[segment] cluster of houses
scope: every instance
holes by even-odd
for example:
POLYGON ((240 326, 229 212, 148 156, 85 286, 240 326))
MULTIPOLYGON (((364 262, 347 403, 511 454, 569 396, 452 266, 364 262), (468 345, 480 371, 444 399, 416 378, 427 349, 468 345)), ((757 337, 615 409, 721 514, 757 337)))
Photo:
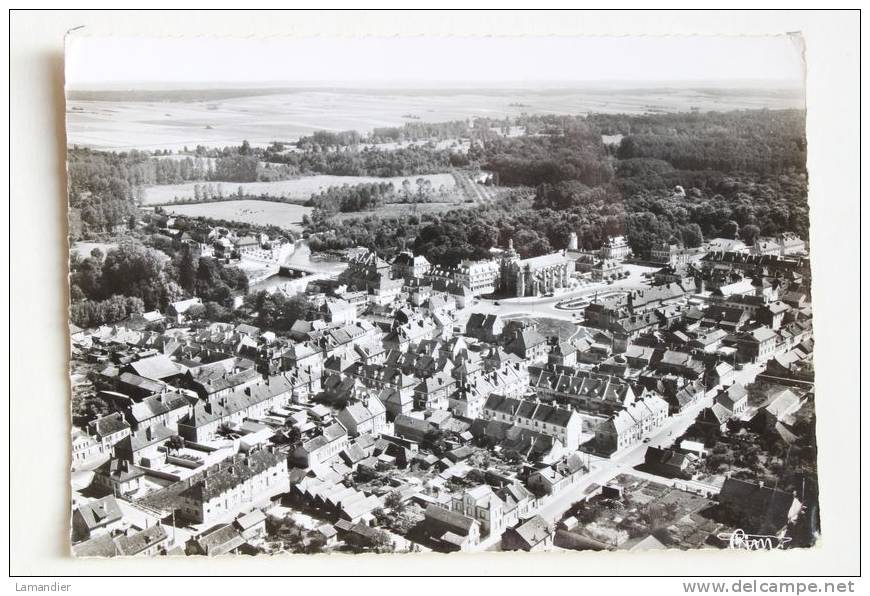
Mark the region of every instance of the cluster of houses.
MULTIPOLYGON (((700 423, 726 428, 729 421, 757 418, 776 432, 787 433, 802 402, 798 388, 812 377, 812 327, 807 266, 793 251, 767 254, 716 251, 698 259, 669 259, 650 285, 593 299, 584 309, 584 327, 569 339, 546 336, 534 322, 474 311, 474 296, 504 290, 517 297, 568 288, 587 254, 577 250, 575 236, 568 251, 521 260, 511 246, 492 261, 466 262, 450 270, 430 266, 426 259, 403 251, 389 263, 370 251, 356 251, 337 279, 311 281, 306 315, 283 334, 249 325, 202 321, 187 316, 198 298, 174 302, 166 313, 144 313, 123 324, 71 331, 73 358, 93 371, 75 390, 94 405, 73 430, 73 466, 94 473, 90 486, 74 493, 73 550, 79 556, 146 554, 212 554, 260 552, 273 548, 266 521, 289 510, 301 510, 315 519, 327 547, 380 548, 407 540, 438 551, 473 550, 499 543, 506 549, 537 550, 552 547, 555 527, 539 514, 543 506, 582 485, 590 471, 589 456, 617 459, 665 430, 675 416, 692 411, 700 423), (771 400, 761 412, 749 407, 745 386, 735 381, 748 365, 768 376, 793 379, 796 389, 771 400), (400 513, 412 520, 413 530, 375 531, 400 513)), ((593 264, 620 263, 631 254, 624 238, 613 238, 600 249, 593 264)), ((684 474, 691 459, 664 451, 648 453, 649 464, 684 474)))

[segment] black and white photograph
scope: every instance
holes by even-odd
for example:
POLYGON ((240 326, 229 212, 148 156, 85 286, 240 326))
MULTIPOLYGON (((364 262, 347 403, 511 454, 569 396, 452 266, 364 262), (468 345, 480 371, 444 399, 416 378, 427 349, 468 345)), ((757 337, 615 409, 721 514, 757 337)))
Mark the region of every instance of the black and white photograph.
POLYGON ((253 41, 70 38, 67 53, 67 102, 72 410, 72 551, 76 557, 312 553, 698 549, 760 544, 810 549, 821 532, 816 466, 814 355, 802 48, 799 34, 758 38, 690 37, 253 41), (283 73, 274 55, 324 55, 314 69, 282 82, 267 80, 283 73), (215 80, 176 80, 208 53, 215 80), (116 59, 148 47, 148 59, 130 64, 116 59), (375 65, 401 53, 392 78, 375 65), (424 61, 441 50, 448 54, 432 69, 424 61), (694 56, 676 72, 671 56, 694 56), (557 59, 595 54, 599 63, 557 59), (452 61, 463 54, 479 56, 477 63, 452 61), (184 67, 166 69, 169 55, 184 67))
MULTIPOLYGON (((859 174, 852 89, 825 83, 857 60, 846 48, 859 13, 821 11, 814 26, 802 12, 729 11, 402 11, 152 11, 22 12, 9 48, 28 46, 43 22, 54 53, 10 62, 22 83, 10 89, 10 149, 10 520, 27 574, 200 576, 209 585, 222 575, 535 575, 724 577, 726 584, 671 581, 670 593, 786 592, 782 585, 742 584, 764 574, 841 573, 859 559, 860 419, 859 174), (15 96, 38 85, 56 111, 43 119, 15 96), (55 135, 55 148, 41 154, 30 134, 55 135), (37 563, 38 548, 63 563, 37 563), (841 46, 827 33, 843 21, 841 46)), ((42 584, 16 583, 16 591, 75 591, 58 575, 42 584)), ((792 592, 855 592, 834 582, 792 592)))

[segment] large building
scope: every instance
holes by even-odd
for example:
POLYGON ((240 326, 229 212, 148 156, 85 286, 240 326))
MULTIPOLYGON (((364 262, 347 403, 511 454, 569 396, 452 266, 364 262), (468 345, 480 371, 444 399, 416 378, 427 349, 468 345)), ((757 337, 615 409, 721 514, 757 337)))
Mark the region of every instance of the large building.
POLYGON ((403 286, 403 278, 394 278, 392 266, 379 257, 372 251, 367 251, 354 257, 349 261, 347 269, 340 274, 339 281, 348 285, 349 289, 363 290, 368 294, 370 302, 378 304, 389 304, 397 297, 403 286))
POLYGON ((574 262, 566 256, 565 252, 558 252, 525 259, 521 259, 514 248, 512 239, 502 258, 501 265, 501 289, 516 296, 534 296, 555 291, 556 289, 568 287, 571 277, 574 272, 574 262))
POLYGON ((624 260, 631 255, 631 249, 627 241, 624 236, 618 236, 614 237, 609 237, 600 250, 600 255, 602 259, 624 260))
POLYGON ((469 288, 475 294, 487 294, 495 291, 498 283, 499 275, 499 265, 496 261, 488 260, 477 261, 463 260, 454 272, 454 279, 462 285, 469 288))
POLYGON ((408 281, 415 279, 421 279, 428 273, 431 268, 431 264, 423 255, 415 256, 409 251, 402 251, 392 260, 392 271, 395 278, 402 278, 408 281))
POLYGON ((511 398, 494 394, 489 397, 484 405, 482 415, 484 419, 504 422, 550 436, 560 441, 565 448, 574 450, 578 448, 580 440, 582 423, 580 415, 571 409, 521 399, 511 398))
POLYGON ((180 515, 199 523, 207 523, 225 516, 240 507, 265 497, 276 491, 287 490, 288 467, 286 455, 264 450, 254 452, 249 455, 237 455, 208 470, 201 479, 192 484, 179 495, 181 501, 178 511, 180 515))
POLYGON ((653 394, 649 394, 637 400, 611 417, 599 426, 595 432, 599 449, 606 453, 613 453, 639 443, 645 437, 662 427, 668 417, 669 407, 665 400, 653 394))
POLYGON ((654 246, 650 251, 650 261, 664 265, 679 266, 686 265, 697 252, 685 248, 682 243, 671 241, 669 242, 663 242, 654 246))

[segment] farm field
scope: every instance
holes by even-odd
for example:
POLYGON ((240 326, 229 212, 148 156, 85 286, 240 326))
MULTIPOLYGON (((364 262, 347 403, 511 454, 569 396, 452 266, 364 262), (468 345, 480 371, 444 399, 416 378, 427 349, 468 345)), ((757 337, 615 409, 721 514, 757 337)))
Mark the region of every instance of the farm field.
MULTIPOLYGON (((354 185, 363 183, 384 182, 391 182, 399 189, 404 180, 409 180, 413 187, 417 178, 429 179, 436 190, 443 185, 446 189, 452 189, 455 185, 455 179, 450 173, 426 175, 386 178, 358 176, 346 176, 318 175, 280 181, 239 183, 229 182, 211 182, 212 188, 220 189, 225 196, 233 195, 241 187, 245 195, 266 195, 304 201, 310 198, 312 194, 317 193, 331 186, 354 185)), ((143 205, 149 205, 173 202, 178 199, 194 199, 194 187, 205 183, 188 182, 182 184, 145 187, 143 205)))
POLYGON ((170 213, 195 217, 202 217, 247 223, 257 225, 273 225, 295 231, 302 230, 302 217, 311 212, 312 208, 294 204, 252 200, 239 200, 218 202, 169 206, 164 209, 170 213))
POLYGON ((406 116, 411 113, 422 122, 440 122, 471 118, 517 116, 523 113, 542 114, 635 113, 686 111, 693 107, 701 111, 764 108, 801 108, 803 103, 802 93, 772 89, 617 89, 612 87, 571 89, 466 89, 430 91, 422 90, 305 89, 249 95, 206 99, 208 92, 204 90, 196 100, 134 101, 73 98, 67 102, 67 131, 69 144, 107 150, 156 149, 178 150, 199 145, 214 147, 237 145, 244 139, 257 146, 264 146, 274 141, 291 142, 318 130, 356 130, 365 133, 379 127, 398 126, 410 121, 406 116))

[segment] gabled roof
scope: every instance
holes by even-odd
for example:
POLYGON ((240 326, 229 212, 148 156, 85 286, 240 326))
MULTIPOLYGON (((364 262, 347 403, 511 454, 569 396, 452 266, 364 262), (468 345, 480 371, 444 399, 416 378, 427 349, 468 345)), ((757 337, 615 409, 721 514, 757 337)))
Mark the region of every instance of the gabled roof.
POLYGON ((463 536, 467 536, 473 526, 477 524, 475 520, 459 513, 434 505, 428 505, 425 511, 426 519, 426 524, 433 525, 444 533, 449 532, 463 536))
POLYGON ((89 426, 96 435, 100 437, 105 437, 115 433, 130 429, 130 425, 126 421, 120 412, 115 412, 89 422, 89 426))
POLYGON ((226 554, 245 544, 245 540, 240 534, 238 529, 231 524, 225 524, 197 538, 196 541, 200 548, 206 555, 215 556, 226 554))
POLYGON ((536 515, 514 528, 514 532, 531 548, 546 540, 551 534, 550 524, 539 515, 536 515))
POLYGON ((120 536, 115 539, 118 554, 122 556, 131 556, 136 555, 156 545, 164 542, 169 538, 163 525, 156 525, 129 536, 120 536))
POLYGON ((725 481, 719 494, 719 501, 726 505, 734 506, 739 511, 743 512, 746 516, 762 520, 764 524, 777 529, 786 525, 797 500, 792 494, 755 482, 745 481, 729 477, 725 481))
POLYGON ((162 354, 158 354, 153 356, 147 357, 132 363, 128 365, 136 374, 144 378, 154 380, 160 380, 180 374, 182 372, 181 368, 166 356, 162 354))
POLYGON ((110 495, 82 505, 76 510, 88 529, 91 530, 102 527, 122 519, 123 515, 119 505, 114 496, 110 495))

